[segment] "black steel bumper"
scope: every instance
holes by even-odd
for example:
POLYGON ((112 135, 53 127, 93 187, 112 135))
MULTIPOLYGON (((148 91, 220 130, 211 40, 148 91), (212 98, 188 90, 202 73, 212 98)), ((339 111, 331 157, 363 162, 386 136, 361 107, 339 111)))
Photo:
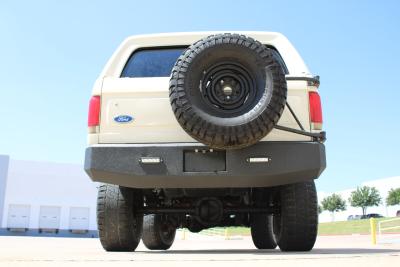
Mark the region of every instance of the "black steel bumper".
POLYGON ((85 170, 93 181, 121 185, 136 188, 196 188, 263 187, 273 186, 316 179, 326 167, 325 150, 324 145, 318 142, 260 142, 255 145, 239 150, 217 151, 200 145, 184 144, 123 145, 95 146, 87 148, 85 158, 85 170), (159 158, 161 163, 143 163, 143 158, 148 157, 159 158), (249 162, 251 158, 258 158, 258 162, 249 162))

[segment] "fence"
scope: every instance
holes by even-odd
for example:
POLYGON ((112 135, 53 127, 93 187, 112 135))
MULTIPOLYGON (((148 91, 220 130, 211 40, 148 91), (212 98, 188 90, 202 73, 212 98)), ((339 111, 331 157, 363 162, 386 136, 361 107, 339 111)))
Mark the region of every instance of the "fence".
POLYGON ((400 232, 400 218, 395 218, 393 219, 386 220, 380 221, 378 223, 378 231, 379 235, 382 235, 384 231, 399 229, 397 232, 397 233, 400 232), (384 227, 381 226, 386 224, 390 224, 388 226, 384 227))
POLYGON ((378 222, 378 231, 379 241, 380 243, 393 242, 397 243, 400 242, 400 218, 396 218, 392 219, 384 220, 378 222))

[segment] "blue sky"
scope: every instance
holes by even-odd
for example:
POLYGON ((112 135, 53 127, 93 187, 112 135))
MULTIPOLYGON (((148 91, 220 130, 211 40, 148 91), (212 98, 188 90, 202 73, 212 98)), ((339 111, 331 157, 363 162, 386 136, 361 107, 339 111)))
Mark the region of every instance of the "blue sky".
POLYGON ((277 31, 286 35, 296 47, 312 72, 321 76, 320 93, 323 101, 324 125, 329 139, 326 143, 328 167, 317 182, 318 189, 330 191, 357 186, 363 181, 400 175, 400 109, 399 105, 400 93, 399 83, 400 67, 400 29, 400 1, 182 1, 11 1, 3 0, 0 4, 0 154, 9 154, 13 159, 45 160, 63 162, 82 163, 86 141, 87 105, 93 83, 111 54, 125 37, 136 34, 177 31, 220 30, 248 30, 277 31))

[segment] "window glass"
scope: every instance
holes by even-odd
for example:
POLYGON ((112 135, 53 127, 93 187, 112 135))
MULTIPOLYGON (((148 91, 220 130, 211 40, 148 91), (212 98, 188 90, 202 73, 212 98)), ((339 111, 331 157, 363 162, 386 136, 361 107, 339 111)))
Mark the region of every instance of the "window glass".
MULTIPOLYGON (((137 78, 142 77, 169 77, 172 69, 176 61, 185 49, 186 48, 160 48, 158 49, 149 49, 136 51, 131 55, 122 72, 121 77, 137 78)), ((277 50, 273 47, 266 46, 270 48, 275 55, 284 70, 286 74, 288 74, 288 70, 282 58, 277 50)))
POLYGON ((121 77, 137 78, 140 77, 169 77, 172 69, 177 59, 181 55, 185 48, 163 48, 159 49, 154 49, 140 50, 133 53, 129 59, 122 72, 121 77))

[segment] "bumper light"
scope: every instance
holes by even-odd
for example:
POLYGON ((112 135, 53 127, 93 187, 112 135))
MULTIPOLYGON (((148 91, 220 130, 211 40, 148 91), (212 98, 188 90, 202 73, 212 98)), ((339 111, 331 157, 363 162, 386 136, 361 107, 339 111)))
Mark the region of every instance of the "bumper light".
POLYGON ((247 158, 246 161, 250 163, 268 163, 271 159, 267 157, 249 157, 251 158, 247 158))
POLYGON ((140 163, 145 164, 158 164, 162 162, 162 159, 159 157, 141 157, 139 160, 140 163))

